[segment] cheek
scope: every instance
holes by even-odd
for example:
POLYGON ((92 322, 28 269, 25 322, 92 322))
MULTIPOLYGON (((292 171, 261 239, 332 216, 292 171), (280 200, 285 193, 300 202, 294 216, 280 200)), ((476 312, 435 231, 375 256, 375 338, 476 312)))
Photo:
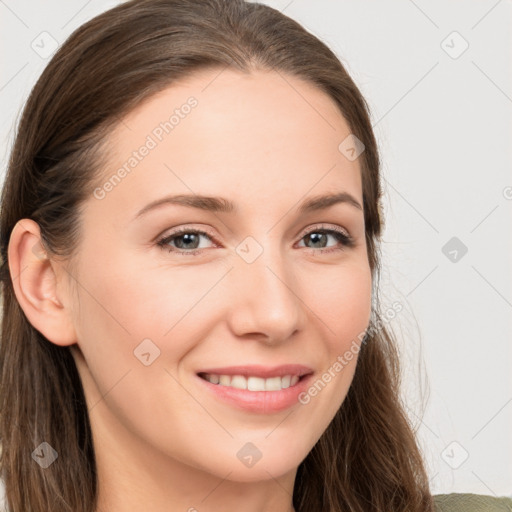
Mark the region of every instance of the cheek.
MULTIPOLYGON (((111 258, 108 265, 99 266, 85 260, 80 268, 79 307, 76 321, 79 344, 86 362, 80 363, 82 367, 81 375, 89 394, 88 399, 92 407, 91 422, 110 422, 108 427, 97 427, 103 430, 120 431, 114 417, 141 437, 148 437, 163 445, 169 442, 166 431, 161 426, 170 423, 180 426, 180 417, 205 415, 183 387, 170 374, 196 343, 207 335, 203 330, 210 325, 204 315, 208 307, 197 307, 202 297, 220 277, 210 271, 207 282, 198 273, 174 269, 145 269, 134 260, 115 260, 111 258)), ((190 425, 183 429, 190 436, 190 425)))
POLYGON ((316 292, 312 298, 316 304, 314 309, 321 317, 324 324, 330 351, 344 351, 354 338, 357 339, 359 334, 367 328, 370 319, 371 311, 372 287, 370 268, 362 264, 341 265, 335 272, 325 273, 323 281, 315 280, 316 292))
POLYGON ((80 271, 84 285, 80 295, 81 323, 87 323, 86 329, 93 325, 97 331, 110 333, 113 338, 123 338, 125 345, 131 346, 145 338, 164 339, 184 323, 190 323, 190 317, 208 291, 222 275, 222 271, 195 271, 186 267, 145 266, 140 259, 118 258, 101 267, 97 265, 83 265, 80 271))
POLYGON ((155 379, 154 389, 158 379, 170 380, 166 373, 166 369, 174 373, 182 360, 196 345, 199 340, 207 339, 219 307, 219 301, 214 289, 226 272, 225 268, 204 266, 203 271, 189 267, 144 265, 141 258, 131 257, 120 258, 118 254, 105 248, 104 256, 105 262, 101 265, 96 260, 84 258, 80 267, 79 312, 75 322, 80 347, 87 362, 88 370, 94 381, 90 389, 97 388, 100 396, 107 392, 122 378, 121 388, 128 388, 129 381, 150 383, 148 379, 155 379), (130 372, 127 379, 122 376, 130 372))
MULTIPOLYGON (((324 413, 320 415, 326 418, 332 418, 342 402, 351 384, 357 362, 361 340, 370 322, 372 299, 372 287, 371 272, 368 266, 362 263, 354 262, 353 264, 342 265, 334 272, 325 275, 321 294, 320 288, 316 288, 317 293, 309 297, 316 302, 314 309, 322 321, 317 323, 322 328, 324 344, 319 350, 324 350, 323 364, 317 384, 311 391, 310 398, 319 394, 326 398, 315 401, 315 407, 325 408, 324 413)), ((316 284, 323 284, 316 279, 316 284)), ((309 401, 307 396, 305 402, 309 401)))

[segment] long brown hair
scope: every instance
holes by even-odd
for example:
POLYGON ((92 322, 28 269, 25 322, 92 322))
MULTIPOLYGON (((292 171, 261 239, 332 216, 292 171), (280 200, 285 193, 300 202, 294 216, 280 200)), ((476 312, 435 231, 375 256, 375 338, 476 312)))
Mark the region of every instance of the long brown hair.
POLYGON ((360 156, 367 249, 375 290, 371 323, 361 347, 353 382, 336 416, 298 469, 292 500, 297 512, 384 511, 429 512, 433 510, 426 472, 416 440, 400 401, 398 357, 392 334, 379 320, 376 282, 379 276, 380 204, 380 161, 366 101, 334 53, 298 23, 271 7, 242 0, 132 0, 101 14, 77 29, 54 55, 30 94, 19 124, 2 193, 0 229, 3 312, 0 348, 0 407, 1 475, 5 483, 6 503, 10 512, 94 512, 97 501, 97 478, 91 430, 82 386, 70 349, 51 343, 29 323, 15 296, 7 259, 9 236, 18 219, 29 218, 39 223, 43 245, 48 254, 72 259, 81 233, 79 205, 90 197, 105 153, 102 141, 123 115, 152 95, 181 78, 203 68, 230 68, 247 74, 253 70, 272 70, 308 81, 333 98, 354 134, 366 147, 360 156), (44 471, 31 457, 32 451, 45 440, 62 456, 44 471))

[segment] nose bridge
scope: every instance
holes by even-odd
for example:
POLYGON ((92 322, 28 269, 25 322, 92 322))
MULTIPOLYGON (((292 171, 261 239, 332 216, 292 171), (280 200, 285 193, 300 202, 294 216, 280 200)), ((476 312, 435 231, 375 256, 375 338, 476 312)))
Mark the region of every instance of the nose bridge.
POLYGON ((286 261, 279 244, 273 243, 271 237, 265 237, 265 243, 252 240, 248 237, 237 249, 240 259, 237 263, 233 277, 237 283, 234 304, 233 327, 238 334, 257 333, 263 334, 274 341, 281 341, 292 335, 294 331, 300 327, 299 323, 302 317, 302 303, 296 293, 297 285, 291 263, 286 261))

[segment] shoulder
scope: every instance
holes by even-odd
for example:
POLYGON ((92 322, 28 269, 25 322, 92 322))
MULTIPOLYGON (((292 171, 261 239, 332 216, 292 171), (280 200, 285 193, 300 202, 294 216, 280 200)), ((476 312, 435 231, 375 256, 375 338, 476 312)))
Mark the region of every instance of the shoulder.
POLYGON ((501 512, 512 512, 512 498, 506 497, 495 497, 484 495, 465 493, 453 493, 449 494, 440 494, 434 496, 435 508, 436 512, 501 512))

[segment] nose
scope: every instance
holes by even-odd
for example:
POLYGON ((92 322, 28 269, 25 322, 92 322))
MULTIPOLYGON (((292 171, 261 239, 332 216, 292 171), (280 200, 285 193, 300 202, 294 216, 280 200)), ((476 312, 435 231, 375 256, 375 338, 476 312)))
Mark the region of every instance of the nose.
POLYGON ((281 344, 292 338, 294 334, 302 329, 305 319, 305 304, 298 289, 300 284, 294 275, 293 267, 286 262, 277 249, 272 255, 267 249, 261 256, 251 263, 242 260, 237 262, 235 267, 229 276, 232 293, 230 297, 229 314, 229 324, 235 336, 256 339, 270 345, 281 344))

